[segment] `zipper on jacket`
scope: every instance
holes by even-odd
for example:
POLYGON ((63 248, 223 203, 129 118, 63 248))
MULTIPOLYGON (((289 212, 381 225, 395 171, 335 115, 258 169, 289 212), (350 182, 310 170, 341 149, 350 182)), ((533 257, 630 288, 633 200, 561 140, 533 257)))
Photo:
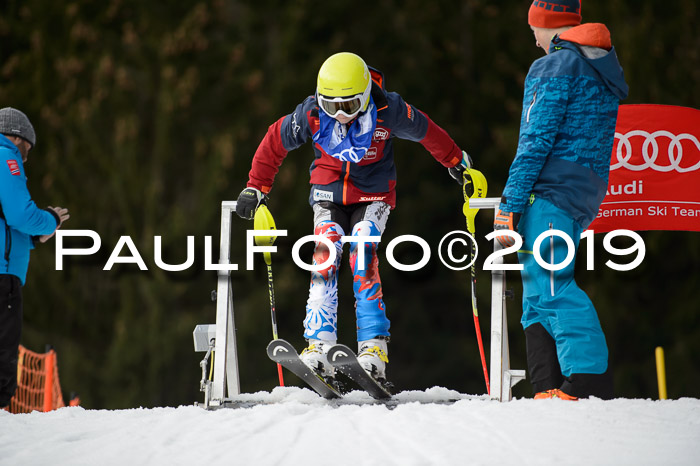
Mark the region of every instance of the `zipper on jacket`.
POLYGON ((0 204, 0 220, 4 221, 5 227, 5 251, 4 256, 6 263, 7 270, 9 270, 9 262, 11 246, 12 239, 11 235, 11 231, 6 219, 4 212, 0 204))
POLYGON ((9 226, 5 221, 5 252, 4 257, 7 264, 8 269, 9 271, 9 265, 10 255, 12 240, 11 231, 9 226))
MULTIPOLYGON (((554 235, 550 235, 550 262, 553 267, 554 264, 554 235)), ((552 298, 555 294, 554 285, 554 270, 550 270, 550 282, 551 294, 552 298)), ((553 228, 553 225, 550 221, 549 226, 550 232, 553 228)))
POLYGON ((526 118, 526 122, 529 123, 530 119, 530 113, 536 102, 537 92, 535 89, 532 100, 527 112, 526 118))
POLYGON ((345 205, 347 204, 347 194, 349 175, 351 162, 345 162, 345 174, 343 178, 343 187, 342 200, 342 204, 345 205))

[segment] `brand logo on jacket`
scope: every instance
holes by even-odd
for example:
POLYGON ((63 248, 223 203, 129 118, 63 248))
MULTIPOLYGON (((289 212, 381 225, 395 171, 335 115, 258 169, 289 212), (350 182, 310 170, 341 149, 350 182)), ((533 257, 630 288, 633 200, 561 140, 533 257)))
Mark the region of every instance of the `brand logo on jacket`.
MULTIPOLYGON (((385 200, 387 196, 383 195, 385 196, 361 196, 359 199, 360 202, 370 202, 383 201, 385 200)), ((382 214, 378 214, 379 217, 382 214)))
POLYGON ((19 176, 21 172, 20 171, 19 165, 17 161, 15 160, 7 160, 7 164, 9 168, 10 172, 11 175, 15 176, 19 176))
POLYGON ((376 128, 374 133, 373 140, 375 142, 387 140, 389 137, 389 132, 387 129, 381 128, 376 128))
POLYGON ((375 147, 370 147, 363 158, 363 160, 373 160, 377 158, 377 148, 375 147))
POLYGON ((313 198, 314 201, 328 201, 333 202, 333 192, 316 189, 314 189, 313 198))

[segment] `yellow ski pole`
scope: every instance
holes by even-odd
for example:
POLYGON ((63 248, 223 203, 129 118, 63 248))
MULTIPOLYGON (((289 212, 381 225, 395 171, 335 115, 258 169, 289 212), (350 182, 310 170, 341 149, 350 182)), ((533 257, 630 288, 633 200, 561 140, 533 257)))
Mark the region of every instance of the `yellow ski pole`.
POLYGON ((467 167, 463 173, 463 191, 464 199, 463 212, 466 218, 468 231, 472 236, 471 258, 472 262, 471 269, 471 298, 474 321, 476 333, 487 392, 490 396, 490 385, 478 315, 476 295, 476 274, 475 257, 476 253, 475 222, 475 217, 479 209, 470 207, 469 203, 469 199, 474 198, 485 198, 487 191, 487 183, 485 177, 480 171, 467 167))
MULTIPOLYGON (((273 340, 278 340, 278 335, 276 315, 276 309, 274 293, 273 279, 271 263, 271 254, 268 252, 263 252, 264 258, 267 267, 268 285, 271 313, 273 340)), ((269 210, 265 204, 261 204, 256 211, 254 218, 254 230, 276 230, 275 222, 269 210)), ((255 242, 257 246, 270 246, 274 244, 277 236, 255 236, 255 242)), ((284 386, 283 374, 281 364, 277 363, 279 382, 280 386, 284 386)))

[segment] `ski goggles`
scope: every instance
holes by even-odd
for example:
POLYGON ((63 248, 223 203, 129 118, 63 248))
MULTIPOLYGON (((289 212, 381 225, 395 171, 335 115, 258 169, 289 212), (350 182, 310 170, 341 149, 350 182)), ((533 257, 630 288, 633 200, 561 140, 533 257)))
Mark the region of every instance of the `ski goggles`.
POLYGON ((365 108, 370 94, 371 86, 368 86, 364 93, 347 97, 327 97, 321 94, 317 94, 317 101, 324 112, 331 117, 334 118, 341 114, 349 118, 353 118, 365 108))

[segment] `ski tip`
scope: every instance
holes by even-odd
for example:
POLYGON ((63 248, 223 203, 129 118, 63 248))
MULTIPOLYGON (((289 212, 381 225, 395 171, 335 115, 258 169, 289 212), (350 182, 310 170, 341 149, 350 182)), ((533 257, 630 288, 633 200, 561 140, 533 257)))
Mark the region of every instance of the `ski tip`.
POLYGON ((356 357, 356 355, 350 348, 345 345, 341 344, 335 344, 328 352, 328 358, 331 363, 352 357, 356 357))
POLYGON ((291 352, 296 353, 296 351, 291 345, 291 344, 286 341, 281 339, 277 339, 270 342, 267 347, 267 352, 270 357, 276 356, 282 353, 289 353, 291 352))

